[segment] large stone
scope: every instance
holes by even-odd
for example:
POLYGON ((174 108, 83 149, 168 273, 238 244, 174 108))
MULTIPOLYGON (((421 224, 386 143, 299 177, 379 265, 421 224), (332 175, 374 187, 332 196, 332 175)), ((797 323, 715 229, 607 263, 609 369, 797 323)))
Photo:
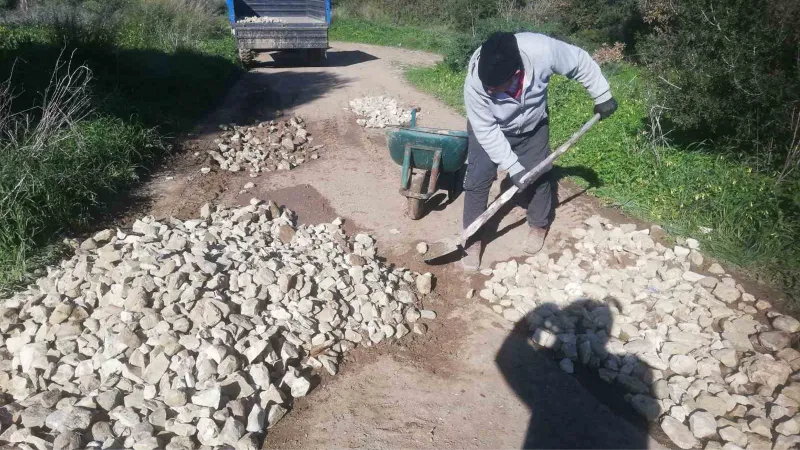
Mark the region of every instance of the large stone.
POLYGON ((717 396, 704 392, 699 395, 695 401, 696 407, 707 411, 717 417, 721 417, 725 415, 729 409, 728 404, 725 400, 717 396))
POLYGON ((97 422, 92 425, 91 431, 91 435, 93 440, 103 442, 109 439, 114 439, 114 434, 111 427, 110 422, 97 422))
POLYGON ((770 351, 776 352, 791 345, 791 335, 784 331, 766 331, 768 332, 763 332, 758 335, 759 343, 765 348, 770 351))
POLYGON ((246 431, 256 433, 260 433, 264 430, 266 416, 265 412, 256 402, 253 406, 248 416, 247 421, 246 431))
POLYGON ((747 334, 743 333, 733 332, 726 332, 728 331, 722 333, 722 338, 730 342, 733 347, 736 351, 743 352, 752 352, 754 349, 752 344, 749 339, 747 334))
POLYGON ((699 439, 710 437, 715 435, 717 431, 717 425, 715 417, 712 413, 705 411, 695 411, 689 418, 690 428, 695 437, 699 439))
POLYGON ((674 418, 670 416, 666 416, 662 419, 661 428, 672 441, 676 445, 682 449, 686 450, 698 446, 698 442, 690 429, 674 418))
POLYGON ((92 411, 78 407, 70 407, 63 409, 58 409, 49 415, 45 421, 46 426, 52 430, 62 432, 74 430, 82 431, 89 428, 93 416, 92 411))
POLYGON ((208 446, 216 446, 222 443, 218 437, 220 431, 215 421, 207 417, 203 417, 198 420, 196 427, 198 432, 196 437, 200 444, 208 446))
POLYGON ((697 370, 697 363, 695 359, 689 356, 685 355, 675 355, 670 358, 669 365, 670 369, 676 373, 683 375, 690 375, 694 374, 697 370))
POLYGON ((796 449, 800 444, 800 435, 789 436, 779 435, 775 439, 773 450, 787 450, 796 449))
POLYGON ((741 294, 735 287, 720 283, 721 284, 717 284, 712 293, 716 298, 724 302, 729 304, 734 302, 740 298, 741 294))
POLYGON ((789 333, 794 333, 800 331, 800 321, 789 316, 783 315, 779 315, 772 320, 772 325, 775 329, 789 333))
POLYGON ((782 389, 781 393, 787 397, 799 403, 800 403, 800 382, 793 382, 782 389))
POLYGON ((197 447, 192 438, 188 437, 180 436, 173 436, 167 445, 166 444, 165 450, 196 450, 197 447))
POLYGON ((748 426, 751 432, 758 434, 767 438, 772 439, 772 424, 770 420, 766 418, 756 418, 749 422, 748 426))
POLYGON ((52 409, 37 405, 34 405, 22 411, 20 415, 22 425, 28 428, 44 427, 45 421, 48 416, 53 413, 52 409))
POLYGON ((786 363, 782 361, 777 361, 766 355, 758 354, 750 362, 743 367, 743 371, 751 382, 765 385, 773 388, 785 383, 792 372, 791 367, 786 363))
POLYGON ((188 401, 188 397, 186 392, 182 390, 176 389, 168 389, 164 394, 164 402, 167 406, 174 407, 180 407, 185 405, 188 401))
POLYGON ((417 277, 415 282, 417 289, 420 293, 424 295, 429 294, 432 290, 432 274, 426 273, 427 274, 422 274, 417 277))
POLYGON ((648 421, 653 421, 657 419, 661 412, 661 408, 657 400, 649 396, 642 394, 636 394, 631 399, 631 403, 634 409, 642 415, 646 417, 648 421))
POLYGON ((82 434, 74 431, 68 431, 59 434, 53 441, 53 450, 77 450, 83 448, 83 440, 81 435, 82 434))
POLYGON ((198 392, 192 396, 191 401, 195 405, 208 407, 216 409, 220 406, 221 395, 221 391, 219 387, 215 387, 198 392))
POLYGON ((281 420, 285 415, 288 410, 279 404, 273 404, 269 407, 269 411, 267 415, 267 428, 271 428, 281 420))
POLYGON ((796 415, 796 416, 788 420, 784 421, 780 423, 775 426, 775 431, 783 435, 788 436, 800 435, 800 415, 796 415))
POLYGON ((309 381, 293 367, 290 367, 284 376, 281 382, 284 385, 289 387, 292 397, 297 398, 305 396, 310 390, 311 386, 309 381))
POLYGON ((711 355, 720 362, 724 365, 729 368, 736 368, 738 365, 738 358, 735 350, 731 348, 722 348, 724 349, 712 350, 711 355))
POLYGON ((246 433, 237 443, 235 447, 236 450, 258 450, 261 448, 259 444, 259 440, 255 434, 251 433, 246 433))
POLYGON ((164 353, 160 353, 152 359, 143 373, 142 378, 146 383, 154 385, 158 383, 169 367, 170 361, 164 353))
POLYGON ((219 434, 219 440, 224 444, 235 446, 239 440, 245 433, 245 425, 238 421, 232 417, 228 417, 219 434))
POLYGON ((728 426, 720 429, 719 434, 722 439, 728 442, 738 446, 744 448, 747 444, 748 439, 746 434, 737 428, 733 426, 728 426))

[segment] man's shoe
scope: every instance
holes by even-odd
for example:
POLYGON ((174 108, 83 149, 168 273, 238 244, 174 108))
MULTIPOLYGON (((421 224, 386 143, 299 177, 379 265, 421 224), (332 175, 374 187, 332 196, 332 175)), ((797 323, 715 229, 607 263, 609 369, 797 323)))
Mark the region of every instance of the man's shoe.
POLYGON ((545 239, 547 234, 547 229, 538 227, 531 226, 529 230, 526 238, 524 244, 524 249, 525 253, 532 255, 536 254, 543 248, 545 239))
POLYGON ((480 267, 482 247, 483 246, 481 241, 477 241, 467 248, 464 249, 465 255, 460 261, 460 265, 465 272, 477 272, 480 267))

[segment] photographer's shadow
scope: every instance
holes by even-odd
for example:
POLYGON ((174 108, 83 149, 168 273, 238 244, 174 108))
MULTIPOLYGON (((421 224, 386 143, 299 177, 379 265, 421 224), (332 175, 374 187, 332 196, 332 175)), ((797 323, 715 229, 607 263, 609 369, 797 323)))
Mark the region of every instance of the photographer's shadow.
MULTIPOLYGON (((611 328, 611 312, 608 304, 582 299, 563 308, 551 303, 541 305, 516 324, 514 330, 505 340, 496 357, 496 363, 507 382, 517 395, 532 410, 523 448, 544 449, 558 448, 579 449, 591 448, 596 449, 643 449, 659 445, 648 438, 648 420, 624 400, 627 392, 638 392, 649 397, 651 384, 641 380, 652 380, 652 373, 647 365, 631 356, 624 358, 612 355, 606 349, 609 338, 607 333, 611 328), (574 344, 568 343, 569 339, 558 339, 561 347, 573 362, 575 375, 566 374, 559 366, 562 353, 554 360, 554 351, 537 345, 533 341, 546 342, 548 337, 552 340, 559 334, 571 334, 577 338, 574 344), (618 360, 620 370, 614 372, 618 378, 615 382, 609 383, 599 378, 597 367, 615 366, 609 359, 618 360), (550 336, 541 333, 548 328, 557 331, 550 336), (591 356, 587 357, 586 346, 592 346, 591 356), (630 375, 623 374, 630 369, 630 375)), ((650 408, 658 404, 646 403, 650 408)), ((637 400, 648 400, 642 396, 637 400)))

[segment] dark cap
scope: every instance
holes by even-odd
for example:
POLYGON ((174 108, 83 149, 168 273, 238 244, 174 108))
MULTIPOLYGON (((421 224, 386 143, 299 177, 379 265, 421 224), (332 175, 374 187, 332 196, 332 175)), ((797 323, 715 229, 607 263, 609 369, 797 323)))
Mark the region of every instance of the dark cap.
POLYGON ((480 58, 478 64, 478 74, 481 81, 484 85, 492 87, 501 85, 507 81, 516 71, 522 69, 522 64, 517 41, 513 33, 505 32, 495 32, 481 46, 480 58))

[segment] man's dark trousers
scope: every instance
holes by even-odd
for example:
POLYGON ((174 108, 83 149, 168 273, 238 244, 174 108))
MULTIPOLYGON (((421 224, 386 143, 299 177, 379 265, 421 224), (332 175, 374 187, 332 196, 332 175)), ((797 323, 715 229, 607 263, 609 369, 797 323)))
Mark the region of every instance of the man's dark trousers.
MULTIPOLYGON (((463 217, 463 228, 467 227, 487 209, 490 188, 497 175, 498 166, 491 159, 477 140, 469 122, 467 128, 469 139, 468 146, 468 168, 464 183, 465 195, 463 217)), ((552 219, 553 207, 553 188, 552 171, 548 171, 540 177, 519 196, 530 199, 527 208, 527 221, 530 226, 545 228, 549 226, 552 219)), ((520 164, 528 171, 544 160, 550 154, 548 122, 544 121, 532 131, 523 135, 515 136, 506 135, 513 152, 518 156, 520 164)))

